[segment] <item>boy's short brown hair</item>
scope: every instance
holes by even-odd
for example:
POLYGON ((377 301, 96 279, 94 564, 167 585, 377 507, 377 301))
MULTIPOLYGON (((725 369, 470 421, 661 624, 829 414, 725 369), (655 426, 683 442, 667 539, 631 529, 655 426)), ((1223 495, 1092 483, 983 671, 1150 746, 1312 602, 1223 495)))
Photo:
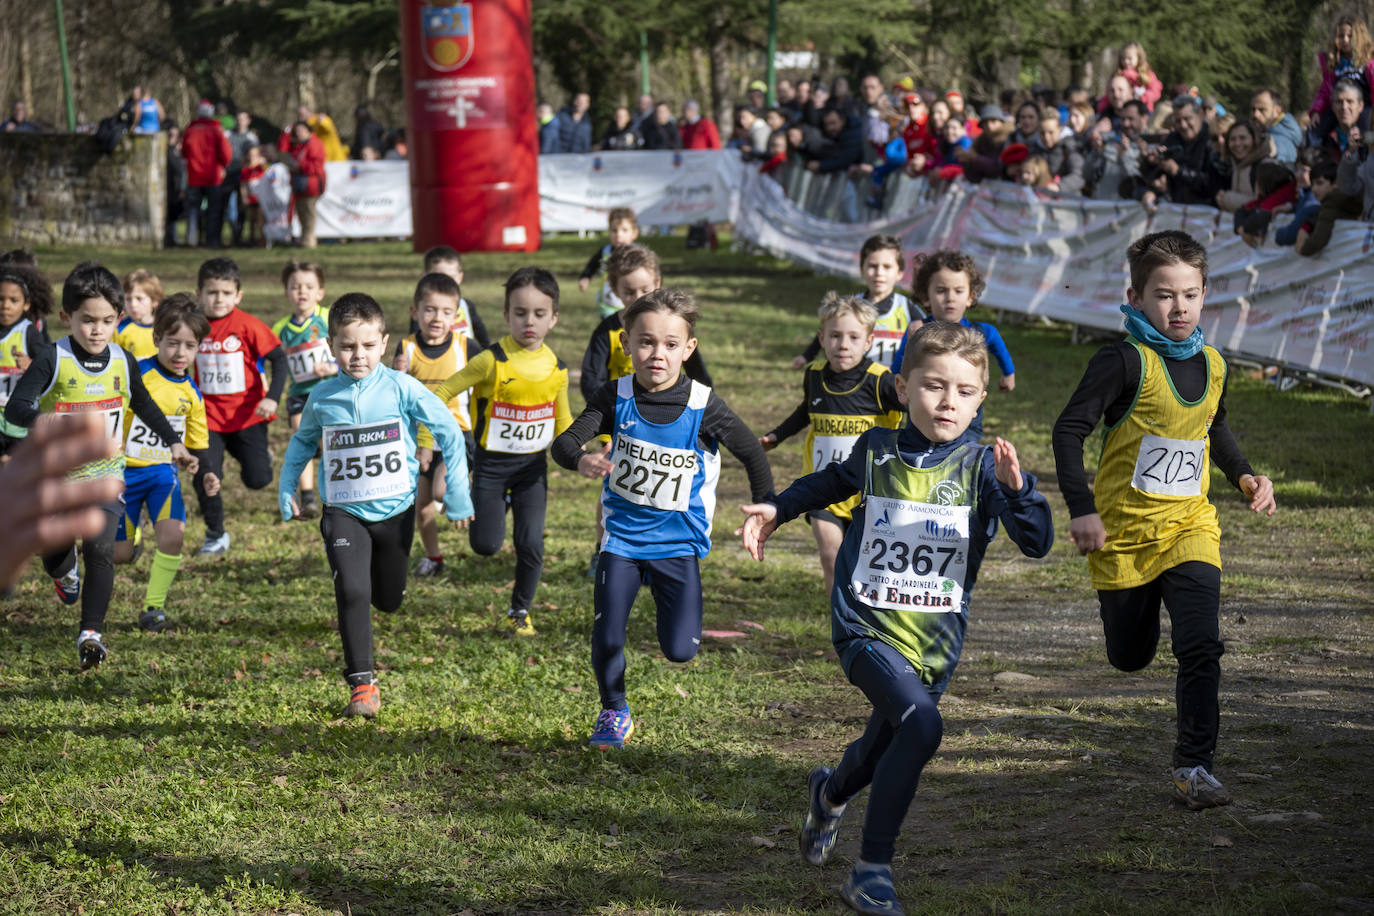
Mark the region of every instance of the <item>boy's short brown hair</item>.
POLYGON ((969 277, 971 303, 975 306, 986 287, 985 280, 971 256, 957 250, 943 249, 924 255, 918 255, 915 261, 916 271, 913 281, 913 295, 918 302, 925 303, 928 299, 929 284, 935 273, 941 270, 964 273, 969 277))
POLYGON ((609 211, 608 218, 608 228, 613 229, 618 224, 624 222, 628 223, 638 231, 639 225, 633 209, 626 207, 617 207, 609 211))
POLYGON ((647 294, 626 308, 622 322, 627 334, 637 319, 650 312, 666 312, 677 316, 685 321, 691 334, 695 334, 695 325, 700 316, 700 310, 690 292, 684 289, 675 287, 656 290, 647 294))
POLYGON ((324 270, 322 266, 315 262, 298 261, 293 259, 287 262, 281 273, 281 282, 284 288, 293 274, 302 272, 309 273, 314 273, 321 288, 326 286, 324 270))
POLYGON ((908 337, 904 357, 900 369, 903 378, 909 378, 910 373, 930 357, 951 353, 968 362, 980 371, 982 385, 986 390, 988 379, 988 353, 985 340, 980 332, 965 325, 942 321, 932 321, 921 325, 908 337))
POLYGON ((126 297, 137 287, 143 287, 148 294, 150 299, 155 303, 160 303, 164 297, 164 290, 160 279, 150 271, 140 268, 132 271, 125 275, 122 281, 122 287, 125 292, 126 297))
POLYGON ((620 279, 639 269, 645 269, 657 280, 661 278, 660 263, 659 257, 652 249, 637 243, 616 247, 607 259, 605 268, 608 282, 612 291, 614 291, 620 279))
POLYGON ((896 236, 885 234, 881 234, 868 237, 861 247, 860 256, 861 267, 872 253, 884 250, 890 250, 895 251, 899 270, 905 270, 905 257, 901 242, 896 236))
POLYGON ((1159 268, 1175 264, 1183 264, 1196 268, 1200 273, 1204 290, 1207 284, 1208 270, 1206 248, 1191 236, 1181 230, 1167 230, 1143 236, 1130 246, 1127 253, 1131 287, 1138 295, 1142 295, 1152 273, 1159 268))
POLYGON ((198 342, 208 336, 211 330, 209 319, 201 308, 195 295, 187 292, 179 292, 167 297, 161 301, 157 308, 153 331, 155 341, 175 332, 178 327, 184 326, 190 330, 198 342))
POLYGON ((833 290, 826 293, 818 312, 819 324, 822 331, 828 322, 845 315, 851 315, 858 320, 868 333, 872 333, 878 317, 877 311, 871 303, 858 296, 843 296, 833 290))

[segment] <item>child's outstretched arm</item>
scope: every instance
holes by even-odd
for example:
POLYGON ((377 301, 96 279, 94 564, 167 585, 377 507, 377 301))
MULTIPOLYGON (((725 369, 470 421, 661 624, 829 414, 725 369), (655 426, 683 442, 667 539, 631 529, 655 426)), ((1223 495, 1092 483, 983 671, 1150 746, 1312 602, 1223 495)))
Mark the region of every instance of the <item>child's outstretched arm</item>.
POLYGON ((1246 459, 1227 423, 1226 394, 1227 383, 1223 383, 1223 390, 1209 434, 1210 446, 1210 459, 1250 502, 1251 511, 1272 515, 1277 510, 1272 483, 1267 477, 1256 475, 1246 459))
MULTIPOLYGON (((278 479, 278 494, 279 510, 283 521, 289 521, 299 516, 299 508, 294 495, 300 475, 317 450, 322 434, 322 428, 312 404, 309 400, 301 416, 301 423, 289 442, 278 479)), ((321 473, 323 473, 323 462, 321 462, 321 473)))
POLYGON ((701 430, 705 435, 718 441, 744 464, 749 478, 751 496, 756 502, 764 499, 773 492, 773 482, 771 468, 760 442, 743 422, 713 390, 704 408, 701 430))
POLYGON ((984 480, 982 497, 989 513, 994 513, 1006 528, 1008 535, 1027 557, 1038 558, 1045 556, 1053 546, 1054 534, 1052 515, 1047 500, 1036 489, 1034 476, 1022 471, 1016 450, 1010 442, 999 437, 995 439, 992 451, 994 481, 984 480))
POLYGON ((588 399, 584 411, 574 420, 570 426, 556 437, 550 448, 550 453, 556 463, 568 470, 574 470, 591 479, 599 479, 611 470, 611 463, 606 459, 611 443, 600 451, 591 453, 583 451, 583 445, 597 436, 610 434, 614 415, 615 384, 606 382, 588 399))
POLYGON ((1015 368, 1012 358, 1003 338, 995 327, 989 323, 980 323, 986 342, 989 351, 998 364, 1001 375, 998 384, 999 391, 1008 392, 1014 390, 1015 384, 1015 368))
POLYGON ((447 492, 444 500, 445 514, 450 521, 461 522, 470 518, 474 513, 469 490, 466 450, 463 435, 445 401, 440 400, 419 381, 407 375, 399 378, 410 401, 406 408, 406 413, 417 421, 417 436, 420 428, 427 429, 444 456, 447 492))
POLYGON ((777 527, 777 506, 771 503, 765 503, 742 505, 741 510, 747 516, 741 527, 735 530, 734 534, 741 537, 744 548, 756 561, 763 561, 763 545, 771 534, 777 527))
POLYGON ((765 450, 770 450, 791 436, 805 429, 809 423, 809 409, 805 396, 798 406, 792 413, 770 432, 759 438, 759 443, 765 450))

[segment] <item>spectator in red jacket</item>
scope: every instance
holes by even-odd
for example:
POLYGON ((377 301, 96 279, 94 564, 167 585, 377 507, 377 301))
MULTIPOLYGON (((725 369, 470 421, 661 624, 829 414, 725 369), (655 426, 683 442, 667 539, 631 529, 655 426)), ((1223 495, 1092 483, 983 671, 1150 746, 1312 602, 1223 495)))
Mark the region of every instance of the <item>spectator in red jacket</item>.
POLYGON ((683 116, 680 128, 682 149, 722 149, 722 143, 715 123, 710 119, 702 117, 699 104, 694 100, 688 100, 683 107, 683 116))
POLYGON ((181 154, 186 163, 187 182, 186 199, 188 228, 187 233, 187 246, 205 244, 212 248, 220 248, 225 206, 225 198, 222 188, 226 169, 232 158, 231 146, 222 126, 214 117, 214 105, 203 100, 197 107, 196 118, 184 130, 181 143, 181 154), (201 240, 198 235, 202 203, 206 205, 205 239, 201 240))
POLYGON ((306 121, 297 121, 292 127, 286 153, 288 158, 287 163, 291 170, 292 204, 300 221, 302 247, 316 248, 316 201, 325 189, 325 147, 306 121))

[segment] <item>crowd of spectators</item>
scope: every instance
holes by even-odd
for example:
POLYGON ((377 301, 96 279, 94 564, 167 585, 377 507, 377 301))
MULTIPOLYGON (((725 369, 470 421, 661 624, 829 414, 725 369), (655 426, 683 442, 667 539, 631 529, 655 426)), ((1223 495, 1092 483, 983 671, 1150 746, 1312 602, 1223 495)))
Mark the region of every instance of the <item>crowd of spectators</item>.
POLYGON ((546 104, 539 111, 541 153, 661 149, 735 149, 778 178, 789 168, 821 174, 843 173, 868 184, 868 205, 881 208, 891 175, 901 172, 932 182, 1005 180, 1037 188, 1040 193, 1134 200, 1151 211, 1162 202, 1214 207, 1231 214, 1234 231, 1256 246, 1269 237, 1308 256, 1322 250, 1337 219, 1374 219, 1374 135, 1369 126, 1374 95, 1374 42, 1363 19, 1345 15, 1336 22, 1327 48, 1318 56, 1323 80, 1307 111, 1298 116, 1284 110, 1281 93, 1270 87, 1256 87, 1240 111, 1230 112, 1220 101, 1185 83, 1166 88, 1137 41, 1122 46, 1105 92, 1097 99, 1085 88, 1007 90, 975 107, 955 88, 941 93, 904 78, 889 86, 874 73, 861 77, 856 96, 846 78, 777 81, 775 106, 765 105, 766 85, 756 80, 735 112, 725 141, 694 99, 684 102, 677 118, 668 103, 643 94, 634 109, 619 107, 598 140, 589 121, 590 99, 584 92, 557 114, 546 104))

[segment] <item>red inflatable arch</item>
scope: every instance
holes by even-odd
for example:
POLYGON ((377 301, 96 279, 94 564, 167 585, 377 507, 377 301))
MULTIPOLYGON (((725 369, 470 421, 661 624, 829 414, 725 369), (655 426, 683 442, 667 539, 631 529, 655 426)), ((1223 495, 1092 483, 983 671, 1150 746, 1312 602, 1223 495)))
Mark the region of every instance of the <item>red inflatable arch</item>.
POLYGON ((437 2, 433 0, 399 0, 415 251, 445 243, 461 251, 537 250, 539 244, 538 147, 532 53, 530 0, 472 0, 468 2, 437 2))

